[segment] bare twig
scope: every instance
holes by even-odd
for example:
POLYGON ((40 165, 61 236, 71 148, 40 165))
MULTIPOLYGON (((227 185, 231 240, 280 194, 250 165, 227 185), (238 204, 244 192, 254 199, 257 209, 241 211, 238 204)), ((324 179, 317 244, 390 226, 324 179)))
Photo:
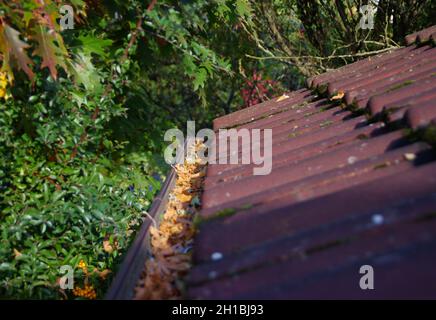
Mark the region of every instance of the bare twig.
POLYGON ((158 226, 156 220, 146 211, 142 212, 150 219, 153 224, 153 225, 157 230, 158 228, 158 226))
POLYGON ((361 52, 353 54, 337 55, 333 55, 325 57, 313 56, 306 55, 304 56, 274 56, 262 57, 254 56, 247 54, 245 55, 246 57, 258 60, 268 60, 272 59, 281 60, 300 58, 301 59, 310 59, 322 61, 334 59, 352 58, 357 57, 364 57, 378 54, 390 51, 396 48, 394 47, 388 47, 390 48, 386 48, 378 50, 367 52, 361 52))

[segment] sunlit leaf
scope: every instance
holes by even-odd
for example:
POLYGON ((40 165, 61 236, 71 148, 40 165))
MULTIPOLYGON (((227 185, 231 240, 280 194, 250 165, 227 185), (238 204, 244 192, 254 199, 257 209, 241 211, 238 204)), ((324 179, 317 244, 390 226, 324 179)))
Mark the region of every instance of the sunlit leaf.
POLYGON ((27 56, 26 50, 29 46, 26 42, 22 41, 19 37, 20 33, 16 30, 9 26, 5 22, 0 25, 0 50, 3 55, 3 64, 2 69, 6 71, 11 75, 10 58, 12 56, 20 68, 25 72, 30 79, 33 79, 34 74, 30 67, 33 63, 31 59, 27 56))
POLYGON ((36 26, 35 29, 35 40, 38 45, 33 54, 41 57, 42 61, 41 68, 47 67, 50 71, 51 76, 56 80, 57 78, 57 70, 56 68, 59 64, 64 70, 68 69, 66 67, 65 61, 68 55, 68 54, 59 35, 55 32, 46 30, 46 28, 42 26, 36 26))
POLYGON ((205 68, 198 68, 196 74, 195 72, 195 77, 193 82, 194 88, 194 90, 198 90, 199 87, 203 88, 207 77, 207 72, 205 68))

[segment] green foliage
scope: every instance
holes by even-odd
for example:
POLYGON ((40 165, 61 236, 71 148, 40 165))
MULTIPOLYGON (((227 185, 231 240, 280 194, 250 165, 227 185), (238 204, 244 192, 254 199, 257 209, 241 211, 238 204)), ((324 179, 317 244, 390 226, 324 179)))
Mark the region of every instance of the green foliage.
MULTIPOLYGON (((108 269, 114 271, 121 255, 128 246, 132 235, 138 226, 159 185, 150 175, 152 173, 150 163, 144 155, 124 154, 124 143, 111 138, 107 125, 111 118, 124 114, 124 108, 107 99, 102 101, 101 96, 94 96, 94 92, 85 93, 64 82, 64 78, 58 79, 63 85, 52 80, 47 81, 37 78, 37 93, 26 99, 10 99, 0 107, 0 259, 0 296, 4 298, 62 298, 57 283, 60 265, 70 265, 75 267, 81 258, 91 266, 100 270, 108 269), (118 249, 109 253, 104 251, 103 241, 109 237, 116 240, 118 249), (100 110, 98 116, 94 118, 96 107, 100 110), (84 133, 87 128, 86 139, 84 133)), ((95 276, 93 282, 101 295, 108 283, 95 276)), ((84 282, 79 272, 76 282, 84 282)))

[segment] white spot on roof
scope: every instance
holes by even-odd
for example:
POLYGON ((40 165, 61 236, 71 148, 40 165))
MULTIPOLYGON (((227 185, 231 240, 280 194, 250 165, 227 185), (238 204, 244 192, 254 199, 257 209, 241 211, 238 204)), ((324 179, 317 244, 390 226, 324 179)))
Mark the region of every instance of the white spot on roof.
POLYGON ((347 160, 348 164, 351 164, 349 165, 353 164, 358 160, 357 157, 353 156, 350 156, 347 160))
POLYGON ((211 259, 214 261, 217 261, 222 259, 223 258, 223 254, 219 252, 215 252, 211 255, 211 259))
POLYGON ((379 225, 383 224, 384 220, 384 219, 383 215, 379 214, 375 214, 372 216, 372 220, 373 224, 378 225, 379 225))

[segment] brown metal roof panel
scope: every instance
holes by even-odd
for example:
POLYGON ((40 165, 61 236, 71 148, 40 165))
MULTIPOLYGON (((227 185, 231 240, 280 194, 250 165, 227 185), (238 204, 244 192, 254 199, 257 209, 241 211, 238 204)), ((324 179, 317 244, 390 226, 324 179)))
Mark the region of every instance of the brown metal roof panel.
MULTIPOLYGON (((358 96, 353 100, 352 105, 357 109, 362 109, 367 108, 369 102, 372 97, 389 93, 397 90, 403 87, 406 87, 414 83, 428 80, 432 80, 434 77, 431 72, 436 69, 430 69, 432 70, 425 71, 415 75, 407 79, 399 80, 389 85, 385 86, 381 86, 375 89, 373 92, 366 94, 358 96)), ((400 100, 411 98, 407 96, 400 100)), ((421 93, 416 94, 420 95, 421 93)))
POLYGON ((433 45, 436 45, 436 32, 435 32, 433 33, 432 33, 431 37, 430 35, 430 40, 433 45))
MULTIPOLYGON (((272 166, 272 171, 279 171, 283 168, 288 168, 293 167, 297 170, 306 171, 302 168, 306 166, 310 169, 308 174, 315 173, 317 169, 312 169, 312 167, 321 169, 321 166, 317 166, 317 163, 327 164, 329 166, 329 159, 335 159, 332 163, 337 161, 339 167, 351 164, 375 154, 380 154, 390 149, 400 147, 407 144, 407 140, 402 138, 402 133, 398 131, 389 135, 380 136, 379 140, 373 141, 367 135, 365 139, 354 139, 349 143, 337 143, 328 147, 322 152, 316 152, 308 157, 301 157, 300 148, 293 153, 289 153, 277 161, 277 157, 273 157, 272 166), (380 145, 380 141, 385 141, 385 148, 380 145), (374 144, 374 148, 367 149, 368 146, 374 144), (359 157, 360 153, 364 157, 359 157)), ((208 190, 215 187, 221 186, 238 181, 248 177, 253 177, 249 179, 255 180, 257 176, 253 176, 252 171, 255 165, 247 166, 246 170, 240 170, 231 175, 223 174, 211 177, 211 179, 207 178, 204 184, 204 190, 208 190)), ((319 150, 319 145, 316 149, 319 150)))
MULTIPOLYGON (((348 132, 355 129, 361 128, 368 124, 368 122, 365 116, 360 116, 346 121, 330 124, 332 125, 320 126, 318 129, 308 133, 301 131, 299 135, 294 132, 290 132, 289 136, 282 140, 272 147, 272 154, 276 156, 282 153, 292 150, 317 142, 348 132)), ((209 165, 207 174, 208 176, 217 174, 223 170, 230 168, 234 168, 240 165, 221 164, 223 165, 209 165)))
POLYGON ((288 204, 304 201, 358 185, 383 177, 403 172, 410 169, 419 164, 436 160, 436 154, 426 143, 417 143, 412 145, 407 146, 382 154, 381 154, 359 161, 355 164, 340 168, 333 169, 319 174, 307 176, 295 181, 291 181, 273 189, 259 190, 245 197, 223 203, 216 206, 203 209, 202 216, 212 216, 221 210, 244 208, 255 206, 257 211, 264 210, 269 210, 269 206, 273 203, 282 201, 286 199, 288 204), (410 160, 410 157, 414 157, 414 161, 410 160))
POLYGON ((339 239, 359 239, 358 235, 378 228, 382 225, 403 224, 412 224, 416 221, 425 221, 427 214, 436 211, 436 195, 432 194, 399 204, 389 205, 381 210, 364 212, 357 216, 350 217, 344 216, 341 221, 331 221, 326 224, 309 226, 305 229, 301 229, 293 235, 261 244, 259 246, 235 253, 223 255, 222 259, 216 261, 212 260, 198 262, 190 274, 188 282, 191 287, 208 281, 237 275, 274 264, 297 259, 309 254, 313 254, 334 248, 333 244, 340 245, 339 239))
POLYGON ((372 96, 395 90, 412 83, 412 82, 425 79, 430 78, 432 74, 436 73, 436 61, 413 69, 410 69, 406 72, 389 78, 382 82, 377 83, 348 91, 345 94, 345 101, 348 105, 355 104, 361 108, 365 107, 365 104, 372 96))
MULTIPOLYGON (((294 124, 294 123, 282 125, 272 130, 272 154, 278 154, 277 149, 284 151, 282 148, 284 144, 288 143, 289 140, 294 139, 303 135, 307 135, 311 133, 316 132, 325 127, 332 126, 338 123, 340 123, 352 116, 352 112, 340 110, 337 114, 326 119, 322 119, 317 120, 312 123, 310 118, 305 118, 301 120, 299 124, 294 124)), ((239 144, 238 153, 229 153, 224 150, 219 150, 219 156, 218 161, 221 163, 229 163, 232 155, 239 157, 240 160, 243 154, 250 156, 250 141, 245 142, 247 143, 239 144)), ((260 143, 260 151, 263 152, 264 142, 264 138, 261 134, 260 143)))
POLYGON ((418 37, 420 37, 423 39, 430 36, 434 33, 436 32, 436 25, 425 29, 418 31, 406 36, 405 39, 406 44, 409 45, 410 45, 416 42, 418 37))
POLYGON ((223 128, 231 127, 247 123, 271 114, 277 113, 286 108, 292 105, 312 100, 316 98, 309 90, 305 89, 288 93, 289 98, 277 102, 278 98, 275 98, 270 100, 226 115, 215 119, 213 122, 214 131, 223 128))
POLYGON ((406 120, 409 126, 414 129, 425 127, 430 124, 431 120, 436 119, 436 100, 430 100, 425 103, 414 106, 408 109, 405 115, 406 120))
POLYGON ((349 86, 344 90, 347 104, 351 104, 355 98, 359 98, 363 96, 370 96, 378 93, 382 90, 394 89, 396 86, 401 87, 403 81, 414 80, 421 78, 428 77, 433 74, 436 64, 436 49, 434 53, 435 58, 429 59, 425 59, 419 60, 423 63, 418 63, 414 66, 406 65, 393 71, 396 73, 389 72, 385 72, 385 70, 380 70, 378 76, 373 76, 365 80, 361 79, 358 83, 353 84, 353 87, 349 86))
MULTIPOLYGON (((290 293, 298 297, 299 289, 307 287, 311 284, 320 285, 327 279, 337 282, 341 274, 347 274, 346 269, 354 269, 354 281, 350 281, 349 289, 361 291, 358 285, 360 277, 358 271, 362 265, 369 264, 375 267, 377 272, 385 263, 395 268, 403 268, 407 260, 416 260, 416 253, 425 252, 428 259, 427 263, 436 257, 436 223, 433 218, 433 221, 417 223, 398 223, 377 225, 362 232, 335 239, 329 244, 311 249, 304 246, 300 247, 281 248, 282 250, 291 251, 291 259, 283 262, 277 261, 262 268, 254 269, 229 277, 207 282, 201 286, 190 288, 190 293, 198 298, 224 298, 237 299, 270 298, 288 298, 290 293), (389 241, 384 241, 386 233, 390 234, 389 241), (431 252, 435 252, 432 256, 431 252)), ((307 290, 316 296, 325 290, 307 290)), ((411 273, 409 279, 405 281, 403 273, 403 283, 407 281, 417 282, 411 273)), ((350 290, 344 290, 341 294, 348 295, 350 290)), ((428 277, 420 280, 428 281, 428 277)), ((431 287, 436 288, 436 282, 431 287)), ((380 288, 381 283, 376 287, 380 288)))
POLYGON ((270 174, 263 176, 255 176, 251 175, 214 186, 210 189, 204 188, 203 200, 204 208, 215 206, 221 203, 244 197, 257 191, 260 185, 264 189, 273 188, 285 183, 299 179, 335 168, 352 164, 358 161, 391 149, 400 144, 405 144, 406 142, 401 131, 397 131, 364 141, 357 141, 351 145, 340 147, 330 152, 302 161, 289 162, 281 166, 273 166, 270 174))
POLYGON ((433 99, 436 99, 436 87, 434 87, 427 91, 425 91, 417 95, 405 98, 405 99, 384 105, 383 110, 384 111, 389 111, 394 110, 400 108, 406 108, 411 107, 418 104, 424 103, 433 99))
POLYGON ((360 128, 367 124, 367 119, 363 116, 352 118, 344 120, 353 114, 349 113, 345 113, 340 115, 334 116, 326 120, 317 121, 309 126, 306 125, 298 127, 293 126, 289 131, 280 133, 280 134, 273 138, 272 154, 275 155, 313 143, 350 130, 360 128))
MULTIPOLYGON (((327 87, 332 84, 340 83, 348 81, 354 81, 360 77, 365 76, 365 74, 372 70, 380 68, 386 64, 390 64, 395 62, 396 60, 403 59, 409 56, 413 56, 417 53, 421 52, 422 50, 415 46, 410 46, 412 47, 408 47, 394 50, 390 53, 380 59, 369 57, 360 61, 358 68, 355 68, 349 72, 344 73, 340 75, 326 77, 324 81, 318 87, 327 87)), ((351 67, 354 63, 350 65, 351 67)))
POLYGON ((405 48, 394 49, 391 51, 363 59, 353 63, 344 66, 338 69, 330 71, 320 75, 316 76, 309 81, 311 85, 308 87, 314 88, 318 87, 327 83, 332 79, 345 79, 350 76, 364 68, 366 68, 370 65, 383 63, 385 61, 390 60, 398 56, 400 56, 410 51, 415 49, 417 47, 409 47, 405 48))
POLYGON ((403 255, 397 252, 388 252, 369 260, 364 260, 350 267, 346 271, 341 270, 326 277, 320 281, 314 281, 296 290, 291 291, 285 287, 282 287, 285 291, 283 295, 276 291, 276 296, 280 296, 280 299, 292 299, 296 297, 300 299, 417 299, 436 299, 436 278, 434 270, 434 262, 436 258, 436 249, 434 245, 424 244, 418 248, 409 249, 407 253, 403 255), (376 286, 376 290, 362 290, 356 286, 356 271, 364 264, 373 266, 376 271, 378 280, 376 286), (413 275, 409 277, 404 275, 413 275), (331 290, 334 286, 335 290, 331 290))
MULTIPOLYGON (((332 150, 341 146, 348 145, 354 141, 359 140, 365 140, 371 137, 374 137, 386 132, 384 123, 379 122, 351 131, 347 131, 339 135, 292 150, 290 150, 273 155, 273 166, 288 162, 306 159, 332 150)), ((227 165, 213 164, 209 166, 209 168, 218 167, 209 174, 209 172, 205 181, 205 185, 211 185, 215 184, 220 180, 226 180, 238 175, 251 172, 256 165, 252 163, 244 165, 227 165), (212 172, 218 172, 215 174, 212 172)))
MULTIPOLYGON (((348 118, 353 114, 339 107, 335 107, 329 109, 325 111, 309 113, 310 114, 301 114, 285 121, 276 121, 272 123, 267 126, 260 126, 256 128, 252 128, 248 129, 250 133, 254 129, 271 129, 272 131, 273 143, 278 142, 280 138, 282 138, 284 132, 294 132, 300 128, 307 128, 310 126, 319 126, 319 124, 324 122, 327 119, 333 122, 336 121, 340 121, 348 118)), ((218 144, 214 143, 218 148, 218 154, 220 157, 222 153, 219 149, 219 145, 222 139, 218 135, 218 144)), ((243 133, 240 128, 236 128, 236 133, 243 133)), ((226 135, 225 139, 228 140, 226 135)))
POLYGON ((330 108, 333 106, 327 99, 321 99, 311 102, 305 100, 299 104, 294 104, 289 107, 283 108, 282 112, 269 115, 261 118, 249 123, 236 127, 236 129, 252 129, 273 128, 279 125, 287 124, 298 119, 305 118, 309 117, 309 116, 330 108))
POLYGON ((398 102, 416 96, 433 89, 436 88, 436 75, 432 75, 431 77, 416 81, 397 89, 386 93, 371 97, 368 103, 368 108, 372 115, 376 115, 380 113, 385 105, 392 103, 398 102))
POLYGON ((407 171, 399 175, 390 176, 389 179, 382 178, 337 192, 306 201, 288 204, 284 201, 274 203, 272 209, 268 211, 263 210, 257 211, 255 207, 229 217, 224 221, 215 220, 202 225, 196 244, 195 256, 200 257, 208 257, 215 251, 226 253, 233 252, 277 238, 291 234, 300 229, 302 225, 312 225, 315 220, 320 225, 347 215, 352 215, 362 211, 375 210, 380 210, 388 204, 405 201, 412 198, 416 198, 429 193, 435 193, 436 187, 436 163, 432 162, 407 171), (216 232, 220 234, 221 240, 218 244, 215 237, 209 237, 216 232))
MULTIPOLYGON (((203 217, 214 217, 219 212, 223 210, 234 210, 234 213, 241 213, 243 218, 249 215, 254 215, 258 212, 266 211, 270 211, 273 205, 285 203, 287 205, 312 199, 362 184, 366 183, 370 181, 400 173, 409 170, 415 166, 423 164, 435 160, 435 152, 427 146, 420 144, 405 147, 380 155, 374 156, 368 159, 360 161, 355 164, 342 168, 333 169, 316 175, 305 177, 296 181, 287 183, 273 189, 259 190, 252 194, 236 200, 220 204, 216 206, 203 209, 202 214, 203 217), (417 157, 412 161, 410 157, 417 157)), ((228 222, 235 221, 240 218, 236 215, 229 219, 228 222)))
POLYGON ((400 107, 398 108, 390 111, 387 115, 386 119, 390 124, 394 124, 399 126, 403 126, 404 123, 403 118, 404 120, 404 115, 407 110, 407 108, 405 107, 400 107))
POLYGON ((345 79, 339 79, 329 82, 327 93, 331 96, 339 92, 345 92, 349 90, 354 90, 358 88, 368 86, 374 83, 381 83, 379 82, 418 66, 424 64, 430 63, 436 59, 436 49, 426 46, 414 50, 403 56, 396 57, 382 64, 370 65, 353 76, 345 79))
MULTIPOLYGON (((338 107, 306 117, 303 116, 291 122, 279 123, 269 128, 258 128, 261 129, 272 129, 272 142, 273 146, 284 141, 288 140, 293 137, 310 131, 317 130, 324 126, 329 126, 347 119, 353 114, 338 107)), ((220 149, 220 145, 223 141, 218 136, 218 144, 215 143, 216 149, 217 150, 214 158, 218 160, 218 162, 223 163, 227 160, 228 163, 231 156, 228 152, 228 147, 222 150, 220 149)), ((251 154, 251 139, 239 143, 238 155, 240 159, 242 154, 251 154)), ((263 135, 261 135, 261 152, 263 152, 264 142, 263 135)), ((238 131, 241 129, 236 129, 236 134, 247 135, 242 131, 238 131)), ((229 143, 226 135, 227 144, 229 143)))

